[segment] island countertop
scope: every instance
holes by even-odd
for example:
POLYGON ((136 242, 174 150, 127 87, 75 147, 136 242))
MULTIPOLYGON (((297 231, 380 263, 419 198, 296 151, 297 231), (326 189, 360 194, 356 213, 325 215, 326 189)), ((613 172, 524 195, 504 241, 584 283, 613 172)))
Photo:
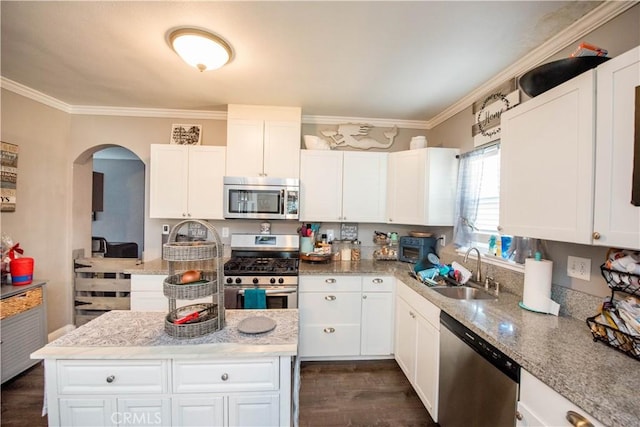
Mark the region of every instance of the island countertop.
POLYGON ((142 312, 118 310, 108 312, 54 341, 31 355, 33 359, 153 359, 162 358, 209 359, 213 357, 291 356, 297 355, 298 337, 298 309, 278 309, 274 310, 225 310, 226 324, 222 330, 194 338, 173 338, 164 331, 165 312, 142 312), (238 325, 242 320, 256 316, 266 316, 276 321, 276 327, 269 332, 257 334, 248 334, 238 331, 238 325))

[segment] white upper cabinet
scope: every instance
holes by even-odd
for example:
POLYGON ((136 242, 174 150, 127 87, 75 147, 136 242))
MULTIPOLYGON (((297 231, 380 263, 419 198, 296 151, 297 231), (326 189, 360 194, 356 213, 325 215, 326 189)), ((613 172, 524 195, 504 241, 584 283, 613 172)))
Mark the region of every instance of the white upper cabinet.
POLYGON ((500 219, 501 233, 584 244, 590 244, 593 216, 593 187, 595 115, 594 97, 595 71, 590 70, 502 114, 501 119, 500 219))
POLYGON ((227 152, 226 175, 231 176, 251 177, 260 176, 287 178, 299 178, 299 160, 301 141, 301 109, 297 107, 278 107, 243 105, 236 105, 230 104, 228 108, 227 125, 227 152))
POLYGON ((317 150, 302 150, 300 163, 301 193, 301 221, 326 221, 334 222, 345 221, 378 223, 385 222, 386 192, 387 153, 377 152, 349 152, 317 150))
POLYGON ((223 177, 225 173, 225 147, 211 146, 192 146, 168 144, 151 144, 150 174, 150 218, 209 219, 223 219, 223 177))
POLYGON ((459 153, 459 149, 439 148, 426 148, 420 149, 389 153, 387 183, 387 222, 398 224, 449 226, 454 224, 455 197, 457 183, 458 161, 456 157, 459 153))
POLYGON ((599 66, 597 70, 597 122, 596 145, 595 184, 594 227, 593 243, 598 245, 640 249, 640 207, 630 204, 634 155, 634 112, 637 106, 640 89, 636 89, 640 84, 640 46, 599 66))

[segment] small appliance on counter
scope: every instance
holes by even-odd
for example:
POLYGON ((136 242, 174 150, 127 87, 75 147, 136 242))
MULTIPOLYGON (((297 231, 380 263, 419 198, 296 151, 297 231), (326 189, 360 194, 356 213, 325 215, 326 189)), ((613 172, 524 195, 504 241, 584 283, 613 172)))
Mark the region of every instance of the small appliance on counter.
POLYGON ((434 237, 429 233, 420 233, 422 236, 413 235, 415 236, 401 236, 399 242, 398 255, 398 259, 403 262, 416 263, 426 258, 430 254, 436 254, 436 247, 438 239, 434 237))

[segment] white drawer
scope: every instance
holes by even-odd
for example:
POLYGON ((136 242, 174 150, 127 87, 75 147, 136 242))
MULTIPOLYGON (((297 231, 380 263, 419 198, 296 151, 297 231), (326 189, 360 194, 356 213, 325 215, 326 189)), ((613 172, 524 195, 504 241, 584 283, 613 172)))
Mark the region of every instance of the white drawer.
POLYGON ((360 323, 361 311, 361 292, 311 292, 311 293, 299 293, 299 315, 301 324, 322 323, 360 323))
POLYGON ((339 292, 348 292, 361 291, 361 285, 362 283, 361 276, 343 275, 329 275, 327 276, 300 276, 299 291, 302 292, 320 292, 324 291, 339 292))
POLYGON ((396 288, 397 296, 402 298, 433 326, 438 330, 440 330, 440 309, 435 305, 400 281, 400 285, 396 288))
POLYGON ((270 358, 235 360, 226 360, 213 362, 193 361, 173 361, 173 392, 178 393, 211 392, 246 391, 274 390, 279 389, 279 357, 270 358))
POLYGON ((356 356, 360 354, 360 324, 332 324, 328 322, 323 324, 316 324, 301 326, 300 330, 299 351, 299 356, 303 357, 356 356))
POLYGON ((131 275, 130 286, 130 291, 153 291, 163 293, 163 282, 167 275, 131 275))
POLYGON ((391 276, 363 276, 362 279, 362 288, 363 292, 392 292, 394 287, 395 278, 391 276))
POLYGON ((168 389, 168 367, 165 361, 92 361, 61 360, 57 362, 58 389, 61 394, 101 394, 130 393, 165 393, 168 389))

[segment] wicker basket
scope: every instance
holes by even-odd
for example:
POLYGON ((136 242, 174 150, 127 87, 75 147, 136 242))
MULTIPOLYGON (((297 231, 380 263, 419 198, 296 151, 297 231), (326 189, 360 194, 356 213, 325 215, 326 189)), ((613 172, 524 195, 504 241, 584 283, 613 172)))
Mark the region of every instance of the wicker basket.
POLYGON ((0 319, 4 319, 27 311, 42 304, 42 288, 38 287, 5 299, 1 300, 0 305, 0 319))
POLYGON ((168 242, 163 245, 163 259, 167 261, 196 261, 213 259, 216 255, 216 245, 209 242, 168 242))
POLYGON ((175 274, 166 277, 163 283, 163 287, 164 295, 169 298, 190 300, 209 296, 213 294, 217 293, 217 280, 215 279, 216 275, 214 272, 203 272, 202 277, 205 282, 198 282, 191 284, 180 284, 181 274, 175 274))
POLYGON ((213 332, 220 330, 220 318, 217 304, 206 303, 208 304, 195 304, 179 308, 170 312, 165 318, 165 332, 169 335, 176 338, 194 338, 206 335, 213 332), (199 315, 197 319, 189 323, 179 324, 173 323, 187 313, 198 312, 205 309, 207 311, 199 315))

